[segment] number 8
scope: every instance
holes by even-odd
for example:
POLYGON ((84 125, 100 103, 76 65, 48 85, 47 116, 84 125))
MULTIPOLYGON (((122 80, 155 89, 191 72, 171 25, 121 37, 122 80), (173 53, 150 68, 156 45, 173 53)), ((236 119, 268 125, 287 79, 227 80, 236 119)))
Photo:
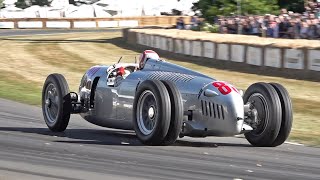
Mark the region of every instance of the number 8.
POLYGON ((214 82, 213 85, 214 86, 224 95, 226 95, 232 92, 232 89, 228 86, 230 85, 228 85, 223 82, 214 82))

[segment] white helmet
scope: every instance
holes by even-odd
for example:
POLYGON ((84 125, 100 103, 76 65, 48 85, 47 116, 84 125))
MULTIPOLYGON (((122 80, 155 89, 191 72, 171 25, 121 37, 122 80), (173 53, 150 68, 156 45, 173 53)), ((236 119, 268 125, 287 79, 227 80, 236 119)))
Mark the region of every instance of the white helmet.
POLYGON ((156 59, 158 60, 160 58, 158 54, 155 51, 151 50, 146 50, 140 55, 139 60, 139 69, 143 69, 147 60, 150 58, 152 59, 156 59))

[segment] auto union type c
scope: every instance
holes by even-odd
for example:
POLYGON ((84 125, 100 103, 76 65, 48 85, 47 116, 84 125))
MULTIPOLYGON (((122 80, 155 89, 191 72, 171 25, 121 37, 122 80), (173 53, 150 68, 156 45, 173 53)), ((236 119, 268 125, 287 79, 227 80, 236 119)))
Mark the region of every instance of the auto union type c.
POLYGON ((292 107, 291 100, 287 91, 282 85, 275 83, 255 83, 248 87, 245 93, 234 86, 224 81, 219 81, 196 71, 161 60, 154 51, 146 50, 141 54, 139 63, 118 63, 108 66, 104 65, 94 66, 87 70, 81 80, 78 93, 70 92, 65 78, 60 74, 52 74, 48 76, 44 84, 42 94, 42 107, 44 119, 49 129, 53 131, 64 131, 67 127, 71 114, 79 114, 86 120, 98 126, 128 130, 134 130, 139 140, 146 145, 169 145, 174 143, 179 136, 201 137, 212 136, 232 136, 240 134, 244 134, 247 140, 254 146, 277 146, 282 144, 287 138, 290 132, 292 124, 292 107))

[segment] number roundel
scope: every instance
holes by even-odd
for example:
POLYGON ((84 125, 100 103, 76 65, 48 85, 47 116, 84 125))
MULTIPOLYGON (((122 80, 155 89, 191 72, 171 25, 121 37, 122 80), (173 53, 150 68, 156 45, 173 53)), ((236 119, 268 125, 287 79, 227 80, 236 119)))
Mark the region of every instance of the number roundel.
POLYGON ((224 82, 218 81, 215 82, 214 81, 212 85, 218 89, 223 95, 227 95, 232 92, 232 90, 238 93, 238 90, 234 87, 224 82))

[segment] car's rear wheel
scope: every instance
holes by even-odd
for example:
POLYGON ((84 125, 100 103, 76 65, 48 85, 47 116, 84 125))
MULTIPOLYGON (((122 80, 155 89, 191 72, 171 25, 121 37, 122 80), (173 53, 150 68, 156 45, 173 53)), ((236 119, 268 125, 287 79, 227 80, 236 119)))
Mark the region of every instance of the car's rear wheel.
POLYGON ((183 119, 183 104, 181 95, 178 89, 174 83, 170 81, 162 81, 162 82, 166 87, 168 91, 170 97, 171 107, 171 117, 169 130, 163 142, 163 145, 170 145, 174 143, 177 139, 181 131, 183 119))
POLYGON ((49 129, 52 131, 60 132, 66 129, 69 122, 71 110, 72 109, 71 100, 69 89, 68 85, 64 77, 60 74, 50 74, 47 78, 44 84, 42 92, 42 108, 44 119, 49 129))
POLYGON ((291 130, 293 118, 293 114, 292 105, 291 99, 287 90, 281 85, 277 83, 270 83, 277 92, 278 95, 280 99, 281 104, 282 116, 281 125, 279 133, 276 139, 272 144, 272 146, 278 146, 285 142, 289 135, 291 130))
POLYGON ((250 86, 246 91, 243 98, 245 104, 250 103, 250 117, 249 123, 253 126, 253 130, 245 134, 246 139, 254 146, 272 146, 276 139, 279 133, 281 122, 282 113, 281 110, 281 103, 278 95, 276 91, 270 84, 264 83, 255 83, 250 86))
POLYGON ((146 80, 141 83, 138 88, 135 98, 133 108, 133 123, 136 134, 139 140, 143 143, 149 145, 161 145, 163 142, 168 132, 170 124, 171 112, 171 108, 170 97, 168 92, 165 86, 161 81, 157 80, 146 80))

